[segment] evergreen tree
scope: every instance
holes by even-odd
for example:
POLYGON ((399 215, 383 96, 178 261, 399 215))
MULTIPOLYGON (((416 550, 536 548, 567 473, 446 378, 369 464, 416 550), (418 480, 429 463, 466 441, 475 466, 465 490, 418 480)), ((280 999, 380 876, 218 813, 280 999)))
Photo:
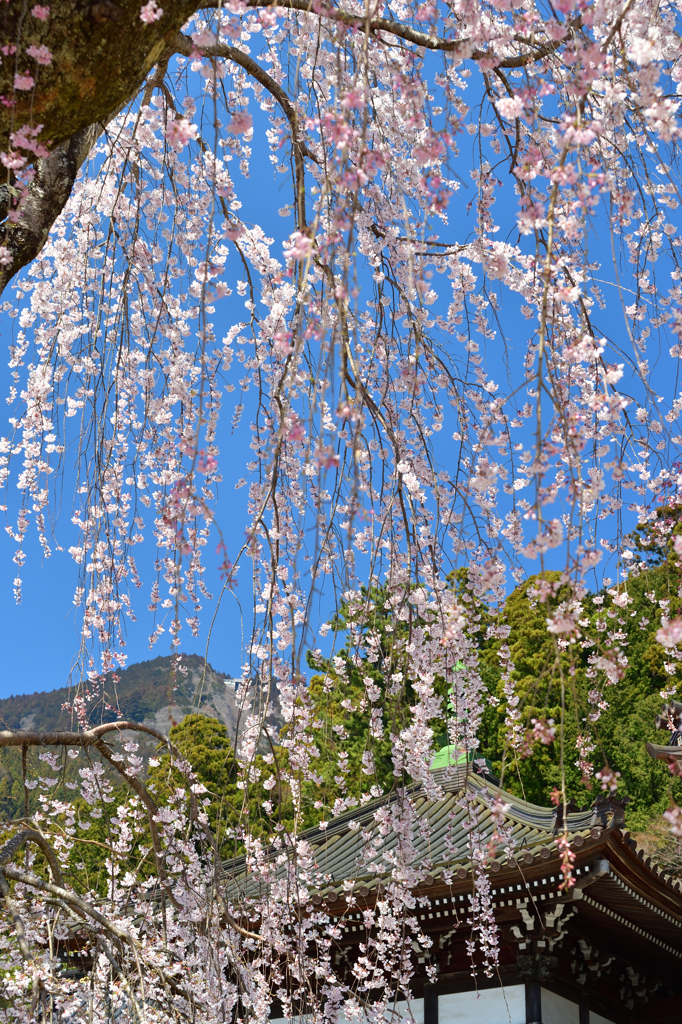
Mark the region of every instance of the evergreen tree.
MULTIPOLYGON (((224 856, 235 855, 243 851, 242 837, 246 834, 269 836, 277 826, 286 828, 292 823, 293 811, 290 788, 280 782, 279 768, 283 758, 283 751, 276 746, 271 753, 258 753, 249 772, 241 771, 226 727, 219 719, 199 714, 191 714, 170 730, 169 738, 190 766, 199 785, 205 787, 206 792, 197 794, 197 802, 206 809, 210 826, 217 838, 224 856), (271 789, 264 785, 270 779, 276 780, 271 789)), ((170 754, 163 753, 158 763, 149 770, 149 786, 158 802, 165 803, 180 789, 187 790, 187 778, 176 768, 171 766, 170 754)))

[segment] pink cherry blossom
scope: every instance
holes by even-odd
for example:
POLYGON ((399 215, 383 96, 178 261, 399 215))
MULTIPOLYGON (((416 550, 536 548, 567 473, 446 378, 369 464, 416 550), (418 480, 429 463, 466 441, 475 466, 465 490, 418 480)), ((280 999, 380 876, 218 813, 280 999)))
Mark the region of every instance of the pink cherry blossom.
POLYGON ((50 6, 34 5, 31 10, 32 16, 38 20, 45 21, 49 18, 50 14, 50 6))
POLYGON ((508 120, 513 120, 519 117, 523 113, 524 105, 523 100, 518 96, 513 97, 503 97, 496 101, 496 106, 502 117, 508 120))
POLYGON ((140 9, 140 20, 146 24, 151 24, 159 20, 163 17, 164 12, 163 8, 159 6, 155 0, 149 0, 150 1, 140 9))
POLYGON ((214 32, 209 29, 202 29, 201 31, 193 32, 191 37, 197 49, 201 49, 213 46, 217 43, 217 38, 214 32))
POLYGON ((35 59, 38 64, 48 66, 52 63, 52 55, 48 48, 43 45, 39 46, 31 45, 26 50, 27 55, 35 59))
POLYGON ((31 90, 35 84, 34 78, 27 74, 16 73, 14 77, 14 87, 16 90, 25 91, 31 90))
POLYGON ((228 130, 234 134, 242 134, 248 132, 251 128, 253 123, 253 119, 247 112, 241 111, 234 114, 228 125, 228 130))
POLYGON ((533 727, 533 737, 535 741, 539 741, 544 745, 549 745, 554 741, 557 730, 553 719, 546 720, 534 718, 530 720, 533 727))
POLYGON ((677 837, 682 837, 682 809, 675 805, 673 808, 663 812, 663 816, 668 822, 670 826, 670 832, 677 837))
POLYGON ((170 121, 167 126, 165 135, 168 143, 176 149, 180 149, 187 145, 190 141, 197 138, 198 132, 197 127, 186 119, 182 118, 178 118, 170 121))
POLYGON ((4 166, 10 170, 16 171, 25 166, 27 162, 27 158, 16 150, 4 153, 0 153, 0 161, 4 166))
POLYGON ((661 628, 657 631, 656 638, 657 642, 663 646, 669 648, 677 646, 682 640, 682 617, 677 617, 671 620, 667 620, 664 616, 661 621, 661 628))
POLYGON ((602 790, 607 791, 611 793, 615 793, 618 787, 621 773, 613 770, 609 767, 606 767, 595 773, 595 777, 599 782, 602 790))
POLYGON ((313 242, 309 236, 297 231, 293 233, 284 248, 284 254, 286 259, 291 260, 307 260, 312 252, 313 242))

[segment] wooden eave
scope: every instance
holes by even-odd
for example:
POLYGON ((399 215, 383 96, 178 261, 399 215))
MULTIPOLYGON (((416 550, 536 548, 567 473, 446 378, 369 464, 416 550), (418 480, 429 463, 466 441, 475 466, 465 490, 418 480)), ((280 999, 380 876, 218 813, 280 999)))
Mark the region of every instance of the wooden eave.
MULTIPOLYGON (((417 918, 420 928, 436 938, 445 934, 455 962, 469 932, 470 909, 475 880, 468 854, 467 811, 460 806, 464 796, 478 814, 477 831, 492 835, 494 824, 488 805, 495 797, 509 804, 504 823, 510 826, 516 847, 511 861, 500 850, 487 867, 496 921, 506 938, 501 948, 501 967, 513 979, 519 942, 510 937, 528 914, 566 904, 562 919, 571 921, 567 933, 573 941, 598 942, 614 951, 621 963, 656 976, 678 977, 682 963, 682 893, 680 883, 648 860, 630 835, 615 826, 610 815, 597 820, 597 811, 578 812, 567 815, 566 830, 574 855, 575 886, 565 892, 558 890, 562 879, 553 811, 530 804, 500 790, 492 781, 469 774, 445 782, 443 800, 431 801, 415 787, 410 792, 417 818, 429 817, 428 840, 415 829, 416 864, 424 866, 425 879, 411 890, 416 907, 407 913, 417 918), (444 856, 450 842, 458 848, 455 857, 444 856)), ((303 836, 313 848, 320 879, 318 890, 299 889, 296 872, 292 875, 291 899, 303 917, 323 911, 343 927, 337 946, 352 950, 368 936, 362 910, 374 907, 390 877, 378 854, 361 872, 357 869, 367 842, 362 832, 376 836, 375 813, 400 798, 390 795, 331 821, 327 829, 312 829, 303 836)), ((228 893, 256 899, 262 890, 257 877, 247 874, 243 858, 226 864, 228 893)), ((568 955, 570 944, 557 950, 560 962, 559 973, 570 986, 568 955)), ((385 848, 396 842, 389 829, 385 848)))

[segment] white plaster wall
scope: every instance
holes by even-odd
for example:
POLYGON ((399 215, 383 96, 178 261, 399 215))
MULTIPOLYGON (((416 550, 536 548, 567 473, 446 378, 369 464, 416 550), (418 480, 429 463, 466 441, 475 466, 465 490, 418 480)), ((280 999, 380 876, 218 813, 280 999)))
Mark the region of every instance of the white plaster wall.
POLYGON ((526 1019, 525 1004, 525 985, 517 985, 504 988, 484 989, 477 992, 468 992, 439 996, 439 1024, 525 1024, 526 1019))
POLYGON ((602 1016, 592 1011, 590 1011, 589 1019, 591 1024, 613 1024, 613 1022, 602 1016))
POLYGON ((570 1001, 543 988, 541 992, 542 1020, 543 1024, 579 1024, 579 1005, 570 1001))
MULTIPOLYGON (((525 985, 517 985, 504 988, 484 989, 479 992, 468 992, 439 996, 439 1024, 525 1024, 526 1019, 525 1006, 525 985)), ((397 1003, 395 1009, 400 1018, 407 1023, 412 1021, 416 1024, 423 1024, 424 1018, 423 999, 415 999, 408 1004, 404 1002, 397 1003)), ((310 1019, 304 1016, 295 1018, 291 1022, 284 1018, 271 1019, 270 1024, 310 1024, 310 1019)), ((347 1019, 341 1016, 340 1024, 347 1019)), ((362 1019, 352 1024, 362 1024, 362 1019)), ((387 1013, 389 1020, 392 1015, 387 1013)))
MULTIPOLYGON (((395 1006, 395 1013, 387 1011, 386 1016, 387 1020, 397 1021, 396 1016, 408 1024, 424 1024, 424 999, 413 999, 409 1004, 405 1001, 397 1002, 395 1006)), ((312 1024, 312 1017, 304 1015, 291 1018, 271 1018, 269 1024, 312 1024)), ((363 1024, 363 1017, 357 1018, 352 1022, 348 1022, 348 1018, 341 1014, 338 1024, 363 1024)))
MULTIPOLYGON (((413 1021, 417 1024, 423 1024, 424 1020, 424 999, 414 999, 409 1004, 406 1002, 399 1002, 395 1004, 395 1009, 402 1019, 408 1021, 413 1021)), ((391 1015, 388 1011, 386 1015, 390 1020, 391 1015)))

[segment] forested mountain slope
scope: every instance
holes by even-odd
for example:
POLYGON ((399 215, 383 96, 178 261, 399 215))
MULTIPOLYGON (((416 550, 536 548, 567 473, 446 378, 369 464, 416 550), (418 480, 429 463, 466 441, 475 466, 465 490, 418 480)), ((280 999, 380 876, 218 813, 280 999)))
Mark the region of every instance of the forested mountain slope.
MULTIPOLYGON (((85 724, 92 725, 118 720, 133 720, 153 726, 166 735, 189 715, 199 713, 225 725, 227 741, 234 742, 246 700, 250 711, 259 709, 262 695, 259 691, 257 681, 245 691, 236 679, 214 669, 198 655, 183 655, 179 667, 174 670, 170 655, 132 665, 115 676, 110 675, 91 685, 82 709, 85 724)), ((74 689, 62 687, 54 690, 14 696, 0 700, 0 728, 54 731, 79 728, 78 708, 74 706, 74 689)), ((22 778, 21 752, 17 747, 0 750, 0 817, 13 818, 24 813, 25 793, 22 778)), ((141 754, 148 756, 156 752, 158 745, 155 739, 137 734, 141 754)), ((40 763, 32 750, 28 755, 27 774, 30 779, 40 774, 40 763)), ((28 801, 32 809, 36 798, 32 791, 28 801)), ((275 715, 275 728, 281 724, 275 715)))

